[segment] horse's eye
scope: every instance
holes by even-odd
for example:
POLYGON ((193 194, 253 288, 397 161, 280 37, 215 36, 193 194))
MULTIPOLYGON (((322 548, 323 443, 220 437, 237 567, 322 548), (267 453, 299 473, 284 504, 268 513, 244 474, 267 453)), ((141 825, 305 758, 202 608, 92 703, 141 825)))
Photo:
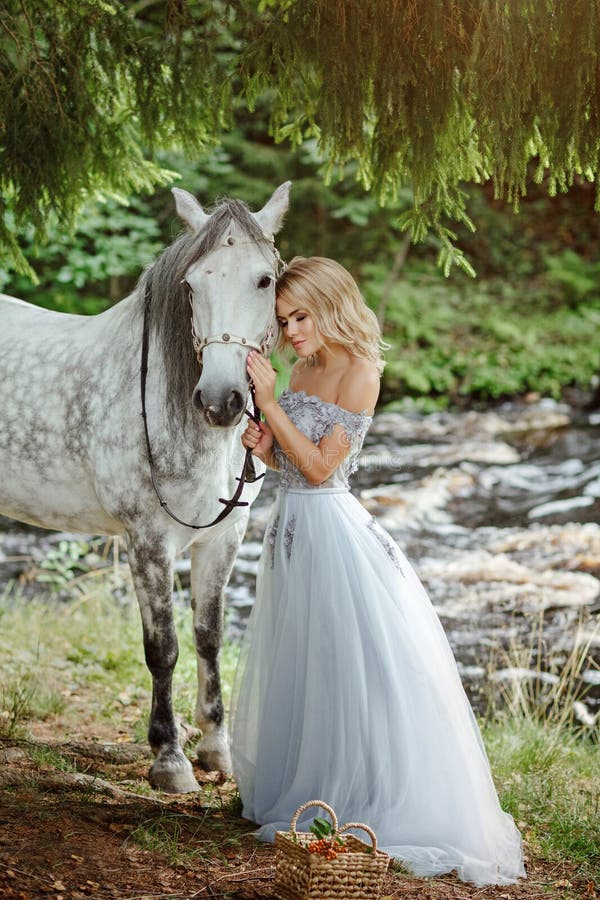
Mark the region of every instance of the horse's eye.
POLYGON ((263 275, 259 280, 257 285, 259 289, 265 289, 270 287, 272 283, 273 279, 270 275, 263 275))

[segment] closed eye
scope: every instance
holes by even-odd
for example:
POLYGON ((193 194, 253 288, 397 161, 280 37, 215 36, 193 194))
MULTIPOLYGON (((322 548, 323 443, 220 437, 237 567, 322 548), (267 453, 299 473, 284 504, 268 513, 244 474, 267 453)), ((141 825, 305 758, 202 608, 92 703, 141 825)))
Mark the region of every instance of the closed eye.
MULTIPOLYGON (((278 323, 281 328, 285 328, 288 324, 288 320, 284 320, 278 319, 278 323)), ((300 322, 302 321, 307 317, 306 314, 296 315, 295 320, 296 322, 300 322)))
POLYGON ((273 283, 273 279, 271 275, 264 274, 259 280, 257 286, 260 289, 266 289, 270 287, 273 283))

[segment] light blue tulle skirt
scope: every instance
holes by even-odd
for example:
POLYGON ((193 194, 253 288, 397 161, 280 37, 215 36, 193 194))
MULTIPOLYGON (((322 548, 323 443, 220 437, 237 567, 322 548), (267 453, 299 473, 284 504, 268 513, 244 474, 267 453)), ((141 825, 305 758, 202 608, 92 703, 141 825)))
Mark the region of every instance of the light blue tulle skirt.
MULTIPOLYGON (((393 540, 348 491, 333 489, 280 491, 270 517, 259 567, 256 601, 244 639, 235 682, 230 733, 234 770, 243 803, 243 816, 261 825, 259 837, 272 840, 276 830, 289 830, 291 816, 301 804, 318 797, 334 808, 340 822, 365 822, 376 832, 379 848, 400 859, 417 875, 429 876, 456 870, 461 879, 479 884, 510 884, 524 874, 520 835, 511 816, 500 807, 481 736, 440 621, 419 579, 393 540)), ((298 827, 305 829, 318 810, 312 809, 298 827)))

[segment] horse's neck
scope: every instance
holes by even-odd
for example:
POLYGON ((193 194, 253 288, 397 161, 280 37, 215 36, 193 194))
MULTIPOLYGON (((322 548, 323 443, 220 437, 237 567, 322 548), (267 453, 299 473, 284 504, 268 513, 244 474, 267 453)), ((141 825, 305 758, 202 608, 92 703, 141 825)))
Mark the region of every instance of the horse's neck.
MULTIPOLYGON (((190 486, 200 478, 202 482, 211 477, 222 479, 224 472, 241 470, 243 451, 240 438, 241 425, 236 429, 210 428, 199 413, 193 409, 191 395, 184 400, 188 405, 186 417, 173 413, 168 380, 166 376, 162 346, 156 335, 150 334, 148 351, 148 366, 145 397, 148 431, 152 453, 159 480, 182 477, 190 486), (191 482, 191 473, 195 473, 191 482)), ((139 297, 134 293, 110 309, 106 315, 105 345, 111 347, 115 367, 112 373, 121 402, 122 415, 129 421, 137 421, 141 428, 141 377, 143 322, 143 305, 139 297)), ((144 446, 145 438, 143 432, 138 434, 144 446)))
MULTIPOLYGON (((149 336, 147 380, 145 401, 153 447, 159 455, 162 448, 167 454, 174 445, 180 447, 181 454, 192 459, 200 454, 213 451, 229 456, 232 451, 232 442, 239 439, 228 429, 213 428, 207 425, 202 417, 192 407, 192 396, 183 399, 188 405, 187 416, 172 416, 168 381, 165 376, 165 370, 162 346, 155 334, 149 336)), ((115 341, 129 361, 126 365, 133 386, 132 399, 141 406, 141 379, 143 327, 144 323, 143 297, 136 291, 110 309, 106 314, 110 319, 109 326, 115 341)))

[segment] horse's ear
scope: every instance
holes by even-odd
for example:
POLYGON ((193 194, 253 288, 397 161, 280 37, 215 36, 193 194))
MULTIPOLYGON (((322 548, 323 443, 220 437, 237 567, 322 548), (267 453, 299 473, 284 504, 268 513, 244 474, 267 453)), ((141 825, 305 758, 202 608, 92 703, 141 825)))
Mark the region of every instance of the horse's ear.
POLYGON ((193 231, 198 231, 202 229, 208 221, 210 217, 205 213, 201 205, 191 193, 179 188, 172 188, 172 192, 175 198, 176 208, 178 215, 187 226, 193 231))
POLYGON ((266 236, 271 237, 278 232, 281 227, 284 217, 289 205, 289 193, 292 182, 288 181, 278 187, 264 207, 258 212, 252 214, 266 236))

